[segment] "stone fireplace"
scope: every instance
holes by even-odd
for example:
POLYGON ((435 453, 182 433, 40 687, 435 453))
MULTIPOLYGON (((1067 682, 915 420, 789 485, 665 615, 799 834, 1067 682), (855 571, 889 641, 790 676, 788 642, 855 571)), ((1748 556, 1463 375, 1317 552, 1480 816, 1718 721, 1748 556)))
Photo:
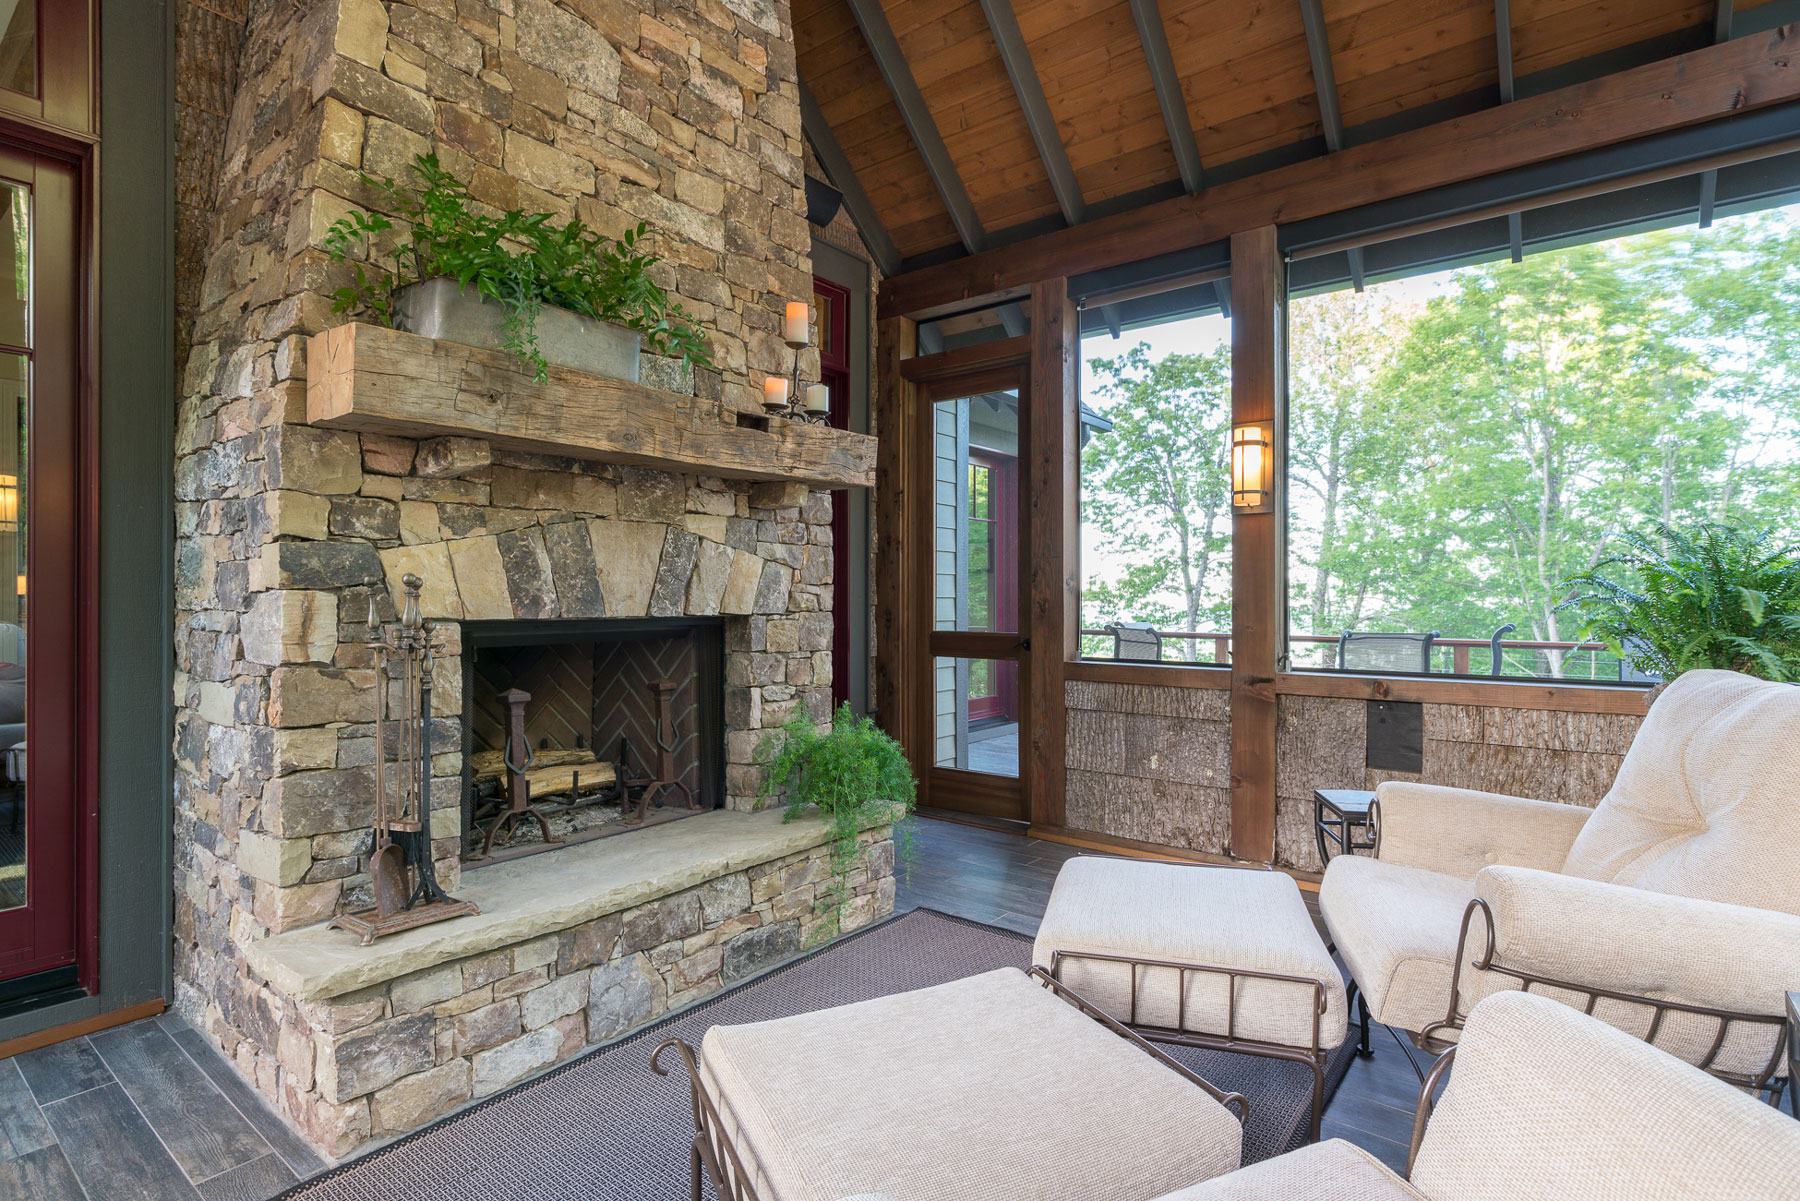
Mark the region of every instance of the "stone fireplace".
MULTIPOLYGON (((740 0, 693 10, 634 0, 253 0, 211 195, 191 198, 209 223, 177 422, 176 1003, 312 1141, 334 1156, 408 1129, 777 961, 829 929, 815 902, 828 854, 824 826, 757 811, 756 745, 797 710, 827 716, 833 669, 832 495, 793 478, 804 453, 730 479, 697 465, 520 448, 502 427, 491 437, 333 429, 308 421, 309 339, 343 322, 329 296, 348 276, 320 247, 332 219, 371 198, 360 173, 401 177, 414 154, 433 150, 485 205, 577 215, 610 234, 646 219, 656 227, 657 277, 705 326, 716 368, 691 370, 645 355, 645 398, 686 432, 757 430, 762 378, 794 369, 779 328, 783 301, 812 294, 794 55, 785 4, 740 0), (533 740, 606 759, 625 737, 631 770, 656 774, 655 738, 622 717, 602 720, 601 653, 618 651, 618 633, 681 630, 694 640, 694 708, 677 764, 702 811, 524 857, 470 858, 469 831, 480 815, 474 757, 499 748, 489 688, 528 666, 521 639, 564 648, 555 664, 590 691, 556 713, 535 692, 524 718, 533 740), (363 945, 325 922, 367 901, 376 685, 369 612, 390 621, 406 574, 423 580, 422 606, 443 639, 433 684, 431 848, 441 883, 482 911, 363 945)), ((849 928, 892 911, 892 841, 875 828, 850 879, 849 928)))
POLYGON ((624 833, 720 807, 724 803, 723 620, 706 616, 551 622, 472 623, 465 625, 465 761, 462 853, 466 861, 491 862, 574 842, 624 833), (527 802, 533 817, 505 819, 527 802), (546 828, 556 843, 545 844, 546 828))

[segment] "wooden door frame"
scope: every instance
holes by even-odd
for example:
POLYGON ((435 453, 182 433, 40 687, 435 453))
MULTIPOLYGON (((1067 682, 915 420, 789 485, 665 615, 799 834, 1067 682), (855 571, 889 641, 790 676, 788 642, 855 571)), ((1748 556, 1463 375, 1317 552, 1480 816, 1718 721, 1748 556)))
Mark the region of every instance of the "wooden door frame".
MULTIPOLYGON (((877 542, 875 581, 877 647, 874 674, 878 717, 907 750, 927 804, 933 793, 930 704, 912 695, 909 682, 929 659, 929 642, 904 619, 908 605, 929 601, 932 497, 931 446, 912 436, 896 436, 918 429, 929 389, 951 378, 967 381, 979 372, 1023 373, 1025 419, 1021 443, 1020 590, 1023 651, 1019 656, 1021 727, 1019 790, 1022 814, 1035 826, 1062 827, 1065 821, 1066 755, 1065 685, 1068 664, 1078 651, 1077 536, 1079 326, 1067 279, 1050 278, 1033 285, 1030 302, 1031 334, 925 356, 918 355, 918 324, 908 316, 890 316, 879 323, 876 428, 882 439, 875 499, 877 542)), ((937 777, 935 794, 969 803, 960 779, 937 777)))

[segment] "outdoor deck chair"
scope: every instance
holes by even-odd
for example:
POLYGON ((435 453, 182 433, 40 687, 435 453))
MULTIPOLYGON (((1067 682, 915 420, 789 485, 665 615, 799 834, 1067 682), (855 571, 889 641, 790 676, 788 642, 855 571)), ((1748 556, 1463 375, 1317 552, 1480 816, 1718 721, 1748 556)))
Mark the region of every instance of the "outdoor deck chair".
POLYGON ((1638 730, 1609 793, 1595 809, 1414 782, 1383 782, 1371 811, 1377 846, 1373 857, 1338 856, 1326 868, 1318 900, 1325 924, 1375 1018, 1435 1051, 1454 1042, 1472 1005, 1498 990, 1527 990, 1559 999, 1745 1088, 1778 1096, 1785 1082, 1784 992, 1800 981, 1800 836, 1793 798, 1800 793, 1800 688, 1724 671, 1693 671, 1670 683, 1638 730))
POLYGON ((1337 670, 1358 671, 1392 671, 1426 673, 1431 672, 1431 650, 1438 633, 1361 633, 1344 631, 1338 640, 1337 670))
POLYGON ((1115 647, 1114 656, 1115 661, 1142 662, 1162 662, 1162 636, 1151 623, 1117 621, 1106 627, 1113 634, 1115 647))

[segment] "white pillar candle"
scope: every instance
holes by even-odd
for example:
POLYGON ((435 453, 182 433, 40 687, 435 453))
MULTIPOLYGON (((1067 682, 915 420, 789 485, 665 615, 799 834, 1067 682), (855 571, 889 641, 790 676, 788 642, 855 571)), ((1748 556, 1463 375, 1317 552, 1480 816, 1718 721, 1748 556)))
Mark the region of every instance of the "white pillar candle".
POLYGON ((817 415, 828 413, 830 405, 830 396, 828 386, 822 383, 809 385, 806 390, 805 408, 808 413, 817 415))
POLYGON ((809 327, 810 319, 809 306, 802 302, 788 302, 785 309, 784 330, 784 340, 791 345, 809 345, 809 327))
POLYGON ((783 409, 787 406, 789 382, 787 378, 771 376, 765 379, 764 390, 765 397, 764 407, 772 411, 783 409))

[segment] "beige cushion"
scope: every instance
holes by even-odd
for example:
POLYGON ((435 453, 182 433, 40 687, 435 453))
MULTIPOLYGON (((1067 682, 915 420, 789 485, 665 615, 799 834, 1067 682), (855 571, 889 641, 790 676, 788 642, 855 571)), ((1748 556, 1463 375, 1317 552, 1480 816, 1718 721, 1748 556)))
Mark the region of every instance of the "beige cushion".
POLYGON ((1384 781, 1377 787, 1380 860, 1470 879, 1487 865, 1507 864, 1559 871, 1591 811, 1578 806, 1431 784, 1402 781, 1384 781))
POLYGON ((1010 967, 931 988, 768 1022, 712 1028, 702 1043, 702 1070, 746 1159, 761 1201, 830 1201, 865 1193, 885 1194, 899 1201, 967 1201, 1010 1197, 1038 1201, 1142 1201, 1236 1168, 1241 1158, 1241 1128, 1235 1117, 1207 1093, 1010 967))
MULTIPOLYGON (((1780 1017, 1786 990, 1800 984, 1800 916, 1667 894, 1522 868, 1495 866, 1477 875, 1474 888, 1492 907, 1497 963, 1533 975, 1576 982, 1602 990, 1707 1008, 1780 1017)), ((1774 1063, 1785 1072, 1785 1057, 1776 1056, 1782 1025, 1733 1023, 1712 1064, 1718 1069, 1755 1076, 1774 1063)), ((1669 1012, 1658 1027, 1655 1045, 1691 1063, 1702 1063, 1718 1037, 1719 1021, 1710 1016, 1669 1012)), ((1648 1038, 1654 1014, 1648 1006, 1602 998, 1595 1002, 1594 1015, 1640 1038, 1648 1038)), ((1461 1003, 1466 1009, 1489 992, 1518 986, 1518 977, 1466 969, 1461 1003)), ((1536 987, 1536 991, 1585 1007, 1587 996, 1536 987)), ((1480 918, 1473 924, 1472 949, 1486 944, 1480 918)))
MULTIPOLYGON (((1094 952, 1198 965, 1247 969, 1305 978, 1306 983, 1240 978, 1236 986, 1235 1030, 1238 1037, 1307 1048, 1315 1044, 1329 1049, 1342 1043, 1346 1029, 1345 988, 1293 879, 1283 873, 1080 856, 1062 866, 1034 945, 1034 962, 1048 968, 1056 951, 1094 952), (1325 985, 1326 1012, 1319 1016, 1314 979, 1325 985)), ((1186 973, 1186 1012, 1180 1009, 1181 973, 1171 968, 1137 969, 1135 1021, 1144 1025, 1224 1036, 1230 1017, 1230 978, 1216 973, 1186 973)), ((1132 1020, 1133 971, 1128 965, 1065 958, 1058 978, 1120 1020, 1132 1020)))
POLYGON ((1227 1175, 1170 1194, 1159 1201, 1422 1201, 1421 1195, 1369 1153, 1348 1142, 1336 1139, 1313 1144, 1241 1169, 1227 1175))
POLYGON ((1744 1201, 1800 1197, 1800 1124, 1740 1091, 1571 1008, 1527 993, 1499 993, 1478 1005, 1468 1020, 1444 1096, 1431 1119, 1411 1177, 1414 1188, 1435 1201, 1744 1201))
POLYGON ((1337 856, 1329 862, 1320 889, 1320 909, 1334 943, 1378 1021, 1412 1033, 1445 1018, 1449 1004, 1453 962, 1465 908, 1474 895, 1473 880, 1365 857, 1337 856))
POLYGON ((1704 899, 1800 913, 1800 735, 1800 687, 1764 682, 1730 671, 1694 671, 1675 679, 1655 702, 1622 765, 1614 785, 1576 839, 1562 870, 1566 874, 1704 899))

